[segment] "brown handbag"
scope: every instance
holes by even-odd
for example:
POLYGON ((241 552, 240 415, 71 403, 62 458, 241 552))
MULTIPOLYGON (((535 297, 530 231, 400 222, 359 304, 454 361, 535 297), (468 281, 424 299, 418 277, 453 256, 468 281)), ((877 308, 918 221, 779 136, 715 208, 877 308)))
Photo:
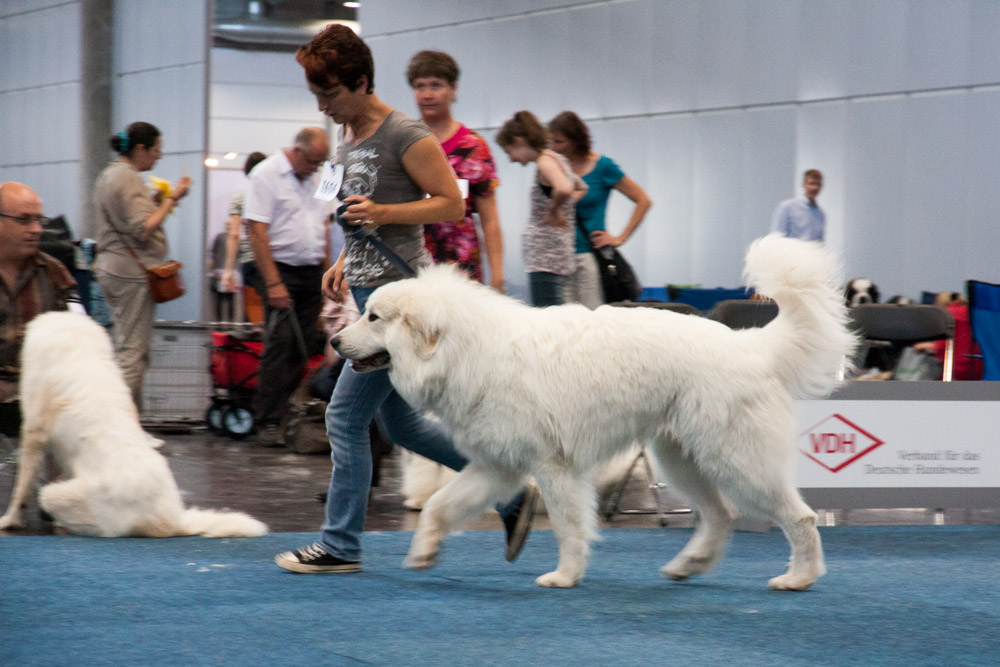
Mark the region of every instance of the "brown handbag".
POLYGON ((148 268, 144 266, 133 249, 123 241, 126 248, 146 274, 151 296, 155 303, 162 303, 176 299, 185 294, 186 286, 180 270, 183 266, 180 262, 172 260, 160 265, 148 268))
POLYGON ((150 292, 154 303, 161 303, 173 300, 182 296, 186 290, 186 286, 180 271, 182 263, 172 260, 160 265, 149 268, 144 268, 148 281, 150 292))

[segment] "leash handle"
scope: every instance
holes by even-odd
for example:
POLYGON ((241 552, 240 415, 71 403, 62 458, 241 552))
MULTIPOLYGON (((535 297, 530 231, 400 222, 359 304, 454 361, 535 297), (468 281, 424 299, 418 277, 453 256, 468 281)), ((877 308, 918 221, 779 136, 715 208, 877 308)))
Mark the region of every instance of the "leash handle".
POLYGON ((336 222, 342 227, 346 236, 362 239, 374 248, 395 268, 405 277, 410 278, 416 277, 416 271, 368 227, 361 225, 351 225, 342 217, 350 204, 344 202, 336 209, 335 218, 336 222))

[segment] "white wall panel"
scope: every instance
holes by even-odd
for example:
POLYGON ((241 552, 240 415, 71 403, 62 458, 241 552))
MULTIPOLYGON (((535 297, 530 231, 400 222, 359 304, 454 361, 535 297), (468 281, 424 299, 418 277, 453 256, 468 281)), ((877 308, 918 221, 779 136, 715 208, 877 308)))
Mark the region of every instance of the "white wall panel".
POLYGON ((691 281, 694 220, 693 209, 694 174, 692 167, 695 158, 697 131, 695 117, 689 113, 651 118, 649 125, 646 179, 639 182, 651 198, 653 204, 641 229, 643 243, 639 246, 631 242, 624 248, 630 259, 638 248, 642 251, 644 268, 642 276, 648 286, 663 286, 668 283, 685 284, 691 281))
POLYGON ((969 75, 970 83, 976 84, 1000 82, 1000 41, 997 37, 1000 26, 1000 2, 983 1, 970 3, 970 23, 968 47, 969 51, 969 75))
POLYGON ((231 151, 241 154, 243 160, 250 152, 259 151, 270 154, 281 148, 292 145, 295 136, 302 128, 312 124, 298 121, 278 121, 262 119, 239 120, 215 119, 210 122, 210 154, 223 154, 231 151))
POLYGON ((848 95, 848 54, 853 45, 851 34, 852 25, 850 18, 856 10, 854 3, 849 0, 831 0, 827 2, 804 2, 799 33, 800 52, 798 86, 800 100, 827 99, 848 95))
POLYGON ((490 94, 490 110, 488 126, 498 127, 517 110, 536 108, 532 101, 548 96, 548 80, 544 94, 532 85, 535 81, 533 71, 539 68, 539 62, 536 56, 538 46, 535 41, 542 36, 534 32, 528 34, 522 33, 523 22, 515 20, 502 20, 491 24, 493 36, 491 44, 502 45, 502 55, 490 57, 486 53, 481 56, 490 60, 490 67, 493 88, 490 94), (517 49, 510 46, 517 44, 517 49))
POLYGON ((9 17, 14 15, 35 12, 45 9, 66 4, 66 0, 4 0, 0 5, 0 18, 9 17))
POLYGON ((211 75, 213 84, 251 84, 264 85, 269 84, 300 88, 305 86, 304 71, 291 53, 263 52, 256 52, 232 49, 214 48, 210 50, 211 66, 211 75))
MULTIPOLYGON (((656 203, 629 254, 645 279, 738 286, 746 242, 767 230, 776 203, 801 192, 801 171, 815 166, 826 175, 820 202, 827 214, 827 244, 844 252, 849 273, 873 277, 888 292, 919 292, 915 282, 934 276, 923 271, 929 246, 907 246, 906 209, 925 225, 944 208, 961 208, 952 254, 967 255, 970 267, 985 253, 969 237, 985 236, 997 246, 993 228, 972 218, 975 209, 996 210, 988 175, 998 172, 996 90, 968 91, 965 86, 1000 83, 1000 4, 973 0, 850 0, 758 2, 754 0, 647 0, 469 3, 451 0, 423 3, 421 16, 412 16, 408 3, 387 1, 362 9, 363 28, 380 58, 396 59, 395 70, 418 48, 441 48, 455 56, 465 72, 455 116, 473 128, 497 127, 519 108, 531 109, 544 121, 567 107, 587 118, 600 150, 618 159, 645 156, 644 183, 656 203), (956 179, 962 173, 970 185, 940 198, 937 182, 956 179), (952 89, 944 99, 909 97, 908 91, 930 88, 952 89)), ((505 183, 499 194, 504 215, 523 217, 531 172, 498 158, 505 183)), ((521 220, 504 226, 519 250, 521 220)), ((611 200, 612 220, 628 211, 626 201, 611 200)))
POLYGON ((847 67, 847 94, 862 95, 890 91, 897 91, 905 89, 908 1, 904 0, 881 0, 875 3, 868 0, 852 0, 848 17, 849 32, 845 35, 848 44, 847 67))
POLYGON ((797 109, 796 134, 796 164, 793 173, 787 173, 788 198, 801 194, 802 174, 809 169, 817 168, 824 174, 824 186, 818 200, 826 215, 826 244, 838 252, 843 246, 844 228, 853 222, 845 219, 844 210, 845 184, 845 155, 847 151, 846 131, 849 103, 842 101, 802 105, 797 109))
MULTIPOLYGON (((551 39, 552 50, 540 62, 553 61, 552 77, 548 82, 549 91, 544 95, 537 94, 545 89, 546 67, 536 67, 532 75, 535 101, 531 108, 539 108, 543 123, 565 109, 573 109, 583 118, 615 116, 612 110, 610 89, 612 78, 621 79, 621 73, 613 70, 611 61, 614 54, 626 52, 617 35, 613 38, 609 34, 611 19, 618 7, 601 4, 565 12, 546 15, 540 27, 545 31, 542 44, 551 39)), ((633 82, 639 78, 639 72, 630 72, 627 78, 633 82)), ((639 45, 629 45, 629 51, 639 45)))
POLYGON ((177 2, 150 2, 146 0, 116 0, 114 12, 114 67, 116 72, 133 72, 166 68, 204 61, 206 42, 206 27, 207 12, 205 0, 177 2))
POLYGON ((33 103, 37 98, 37 92, 18 90, 0 94, 0 108, 3 112, 3 118, 12 120, 5 122, 5 130, 0 135, 0 161, 8 165, 20 165, 33 161, 31 143, 32 121, 36 115, 32 112, 33 103), (6 129, 14 118, 19 126, 13 131, 6 129))
POLYGON ((532 14, 561 7, 569 7, 580 4, 579 0, 492 0, 488 2, 465 2, 454 0, 421 0, 418 8, 411 2, 396 3, 390 2, 379 2, 363 3, 359 16, 365 38, 386 33, 392 33, 436 26, 488 20, 494 18, 528 13, 532 14))
POLYGON ((707 287, 735 287, 742 284, 741 272, 744 249, 738 239, 741 226, 743 196, 742 187, 743 157, 747 132, 746 114, 738 112, 713 112, 698 115, 696 119, 697 144, 693 167, 695 175, 692 241, 692 281, 707 287))
POLYGON ((1000 283, 1000 229, 995 212, 1000 210, 1000 190, 997 186, 997 176, 1000 172, 1000 89, 969 94, 967 108, 967 130, 964 137, 964 172, 966 200, 956 212, 952 224, 961 226, 966 230, 965 245, 954 260, 964 260, 963 278, 1000 283))
MULTIPOLYGON (((694 109, 695 105, 695 91, 698 85, 698 64, 697 60, 699 35, 698 26, 699 19, 698 4, 684 0, 650 0, 650 25, 655 26, 654 34, 650 41, 649 58, 649 76, 647 80, 633 78, 626 70, 622 76, 638 87, 646 86, 648 92, 650 112, 665 112, 694 109)), ((632 59, 645 61, 646 57, 632 59)))
POLYGON ((216 118, 249 119, 259 118, 278 119, 313 124, 321 116, 314 97, 303 84, 293 87, 266 85, 238 84, 221 84, 213 82, 210 89, 210 103, 211 115, 216 118))
POLYGON ((769 2, 752 5, 746 16, 746 53, 745 72, 746 86, 745 101, 751 104, 769 103, 794 100, 796 96, 799 46, 799 28, 801 20, 801 3, 797 0, 774 0, 769 2))
POLYGON ((928 291, 959 291, 964 288, 963 257, 967 243, 965 226, 955 224, 956 214, 963 210, 966 199, 965 145, 967 95, 947 95, 917 96, 910 99, 907 110, 904 185, 900 225, 901 234, 897 240, 905 249, 900 258, 904 273, 904 283, 928 291))
POLYGON ((885 295, 904 293, 904 273, 900 252, 910 231, 904 218, 905 130, 909 102, 900 96, 895 98, 855 101, 849 105, 846 136, 847 150, 845 157, 845 200, 844 217, 850 226, 845 229, 843 254, 850 275, 873 278, 885 295))
MULTIPOLYGON (((943 0, 938 2, 917 2, 910 5, 908 27, 908 44, 906 50, 907 73, 906 88, 912 90, 944 87, 958 83, 969 83, 969 63, 970 3, 957 0, 943 0)), ((998 38, 994 33, 992 42, 998 38)))
MULTIPOLYGON (((417 44, 413 45, 414 52, 421 48, 440 48, 455 57, 460 69, 460 79, 458 83, 457 102, 452 109, 457 119, 471 128, 489 126, 492 106, 500 104, 494 73, 497 68, 504 66, 504 57, 499 55, 493 58, 484 58, 482 52, 485 45, 492 50, 493 38, 493 24, 480 23, 471 25, 459 31, 427 31, 428 36, 441 35, 432 41, 435 46, 427 47, 417 44), (444 42, 438 47, 437 38, 444 42)), ((411 99, 408 113, 416 117, 418 113, 411 99)))
POLYGON ((204 207, 206 184, 204 160, 209 66, 206 44, 208 0, 190 0, 183 3, 151 3, 140 0, 122 0, 114 4, 114 44, 112 62, 115 78, 113 88, 113 124, 116 131, 124 129, 129 123, 142 120, 156 125, 162 134, 164 156, 151 172, 174 183, 181 176, 192 177, 193 185, 187 196, 165 225, 172 257, 185 265, 184 276, 189 290, 183 297, 158 307, 156 317, 163 319, 199 319, 205 299, 202 276, 204 272, 204 207))
POLYGON ((50 86, 28 92, 35 130, 27 138, 31 152, 29 156, 40 162, 64 162, 77 160, 82 152, 81 139, 82 135, 81 118, 76 111, 76 100, 81 99, 81 86, 79 82, 50 86))
MULTIPOLYGON (((651 84, 653 68, 663 66, 651 57, 653 52, 652 45, 660 40, 658 25, 656 35, 650 28, 653 18, 652 3, 647 0, 634 2, 622 3, 609 7, 606 29, 596 31, 605 43, 603 50, 603 64, 604 76, 601 82, 593 82, 586 92, 588 96, 595 97, 601 102, 604 114, 611 117, 649 113, 651 109, 651 84), (636 58, 636 54, 650 54, 646 57, 636 58)), ((571 35, 571 57, 580 50, 593 26, 581 35, 571 35)), ((577 74, 585 81, 590 77, 590 72, 583 71, 577 74)))
POLYGON ((158 127, 162 133, 166 152, 191 151, 204 151, 206 66, 203 62, 187 65, 122 75, 117 79, 115 113, 115 127, 123 130, 130 122, 141 121, 150 122, 158 127))
POLYGON ((72 3, 15 14, 0 20, 4 52, 12 55, 0 69, 0 90, 23 89, 55 84, 79 79, 79 70, 76 64, 80 47, 79 4, 72 3))
POLYGON ((699 9, 697 52, 697 86, 695 90, 695 104, 701 108, 727 107, 745 104, 747 97, 747 10, 745 4, 723 0, 703 0, 697 4, 699 9))
POLYGON ((747 124, 744 145, 741 190, 743 195, 738 228, 734 226, 732 230, 733 240, 745 247, 753 240, 768 233, 773 213, 777 203, 794 195, 788 188, 788 175, 794 173, 796 164, 796 111, 789 106, 776 109, 758 109, 745 114, 747 124))
POLYGON ((45 164, 35 165, 19 170, 15 179, 28 184, 42 197, 44 213, 49 216, 65 215, 77 238, 82 227, 78 215, 78 204, 81 198, 86 199, 87 195, 79 192, 79 162, 63 162, 55 164, 45 164))
MULTIPOLYGON (((450 52, 449 46, 440 40, 447 38, 447 31, 430 30, 413 33, 407 33, 370 41, 375 64, 375 90, 379 97, 389 105, 400 109, 413 118, 417 115, 413 102, 413 95, 406 78, 406 69, 409 61, 416 52, 425 49, 445 50, 450 52)), ((462 62, 457 54, 452 54, 462 67, 462 62)))
MULTIPOLYGON (((649 121, 644 118, 595 122, 589 125, 593 143, 593 150, 614 160, 628 176, 640 184, 647 181, 646 173, 648 164, 647 157, 648 148, 646 139, 649 121)), ((606 220, 608 233, 617 234, 624 229, 634 207, 630 201, 620 193, 612 191, 608 206, 606 220)))

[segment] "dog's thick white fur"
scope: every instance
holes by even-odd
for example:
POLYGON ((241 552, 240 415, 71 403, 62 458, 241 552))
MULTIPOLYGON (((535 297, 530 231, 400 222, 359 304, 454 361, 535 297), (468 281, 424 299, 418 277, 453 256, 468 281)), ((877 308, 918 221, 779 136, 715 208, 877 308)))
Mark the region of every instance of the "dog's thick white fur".
POLYGON ((165 537, 200 534, 209 537, 246 537, 264 535, 268 527, 244 513, 186 509, 165 458, 153 446, 158 443, 143 431, 130 393, 115 362, 111 342, 105 331, 86 315, 55 311, 38 316, 29 323, 22 351, 20 399, 23 418, 17 475, 8 510, 0 519, 0 529, 22 527, 22 507, 28 497, 46 452, 51 452, 62 478, 39 489, 39 504, 60 527, 71 533, 104 537, 140 536, 165 537))
MULTIPOLYGON (((403 449, 401 458, 402 476, 401 489, 404 507, 411 510, 421 510, 429 498, 454 478, 456 472, 410 451, 403 449)), ((591 482, 599 493, 622 481, 631 468, 640 449, 636 444, 633 448, 618 454, 608 462, 595 468, 590 476, 591 482)))
POLYGON ((779 303, 780 314, 764 328, 735 331, 711 320, 654 309, 602 307, 593 312, 577 304, 538 310, 469 281, 447 267, 428 268, 415 279, 395 282, 375 290, 360 321, 340 333, 333 341, 339 354, 355 360, 360 371, 391 357, 390 376, 395 387, 411 405, 434 412, 471 463, 425 505, 404 566, 419 568, 434 566, 442 540, 461 522, 514 495, 528 473, 536 478, 559 544, 558 568, 535 580, 542 587, 572 587, 582 579, 596 530, 595 497, 588 477, 593 468, 639 441, 649 443, 673 490, 687 497, 701 518, 690 542, 661 571, 677 581, 706 571, 721 557, 733 529, 729 503, 748 515, 770 518, 782 528, 793 548, 787 572, 770 580, 771 588, 804 590, 826 571, 814 512, 804 503, 793 482, 795 443, 794 399, 823 397, 835 387, 838 371, 857 343, 846 327, 846 312, 834 258, 820 245, 771 235, 755 242, 748 251, 745 274, 750 285, 779 303))

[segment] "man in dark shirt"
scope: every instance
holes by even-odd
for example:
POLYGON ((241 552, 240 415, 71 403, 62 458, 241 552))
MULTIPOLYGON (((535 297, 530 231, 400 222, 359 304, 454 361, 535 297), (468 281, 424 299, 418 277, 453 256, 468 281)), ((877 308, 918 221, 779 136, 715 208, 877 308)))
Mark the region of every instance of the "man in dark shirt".
POLYGON ((40 313, 52 310, 66 310, 70 302, 76 301, 76 283, 67 268, 57 260, 39 250, 39 243, 45 220, 40 197, 28 186, 14 182, 0 183, 0 432, 11 435, 17 434, 19 423, 19 412, 17 404, 17 387, 20 371, 20 352, 26 324, 40 313))

